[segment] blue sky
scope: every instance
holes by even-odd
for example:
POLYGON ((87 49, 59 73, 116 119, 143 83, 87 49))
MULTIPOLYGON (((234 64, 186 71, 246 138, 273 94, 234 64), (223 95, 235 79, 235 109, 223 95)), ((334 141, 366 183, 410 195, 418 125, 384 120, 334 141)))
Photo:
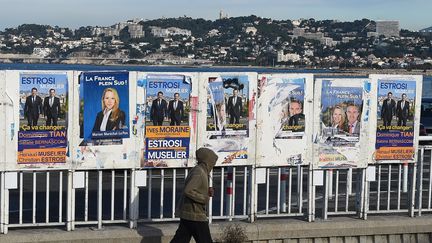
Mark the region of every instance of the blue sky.
POLYGON ((276 19, 296 19, 300 18, 333 19, 344 21, 366 18, 377 20, 399 20, 402 28, 416 30, 432 26, 432 15, 430 11, 432 7, 432 0, 290 0, 179 0, 173 1, 157 0, 37 0, 0 0, 0 30, 10 27, 15 27, 24 23, 31 23, 55 25, 74 28, 90 25, 108 26, 121 21, 134 18, 153 19, 163 17, 177 17, 186 15, 195 18, 203 18, 213 20, 217 18, 221 9, 231 17, 254 15, 276 19))

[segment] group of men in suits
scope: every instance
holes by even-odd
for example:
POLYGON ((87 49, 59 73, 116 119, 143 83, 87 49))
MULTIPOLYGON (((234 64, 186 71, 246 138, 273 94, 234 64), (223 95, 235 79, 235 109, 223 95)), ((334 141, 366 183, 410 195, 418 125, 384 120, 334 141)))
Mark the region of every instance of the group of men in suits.
POLYGON ((154 126, 162 126, 165 118, 168 117, 170 118, 170 126, 179 126, 184 115, 184 105, 180 98, 179 92, 174 94, 174 99, 168 102, 163 98, 163 92, 159 91, 156 99, 152 101, 151 109, 150 112, 150 116, 154 126))
POLYGON ((395 114, 398 120, 397 125, 400 126, 406 126, 407 120, 409 116, 409 112, 410 106, 409 102, 407 99, 407 94, 403 93, 400 100, 396 102, 392 97, 392 92, 388 92, 387 97, 383 102, 381 109, 381 119, 382 117, 384 124, 382 125, 387 126, 391 126, 391 122, 395 114))
POLYGON ((31 91, 31 95, 26 98, 24 109, 24 114, 27 118, 28 124, 30 126, 37 126, 39 117, 42 113, 46 119, 46 125, 49 126, 54 125, 52 126, 57 126, 58 118, 60 114, 61 110, 60 105, 60 100, 55 93, 55 89, 49 89, 49 96, 45 97, 43 101, 41 97, 38 94, 37 88, 33 87, 31 91))

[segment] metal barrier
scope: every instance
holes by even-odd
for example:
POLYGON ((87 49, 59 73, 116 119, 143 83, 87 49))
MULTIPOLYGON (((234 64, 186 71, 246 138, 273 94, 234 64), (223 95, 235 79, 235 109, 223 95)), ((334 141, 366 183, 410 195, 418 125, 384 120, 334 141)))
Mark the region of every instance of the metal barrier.
POLYGON ((256 185, 257 195, 256 199, 257 209, 257 218, 276 217, 294 217, 303 216, 307 218, 309 201, 308 194, 309 188, 308 188, 311 170, 309 170, 309 166, 294 166, 292 167, 274 167, 266 168, 266 183, 264 184, 256 185))
MULTIPOLYGON (((426 212, 432 212, 432 146, 422 145, 419 150, 419 158, 417 164, 382 164, 370 166, 375 168, 375 180, 366 177, 367 169, 352 169, 324 170, 322 184, 318 177, 314 178, 314 171, 308 166, 265 167, 265 183, 257 184, 255 178, 256 167, 252 166, 218 167, 212 170, 210 184, 215 192, 209 203, 209 220, 246 220, 253 221, 260 218, 281 217, 299 217, 312 222, 317 216, 326 219, 330 216, 357 214, 360 218, 367 219, 367 215, 380 214, 403 213, 413 217, 416 211, 420 215, 426 212)), ((139 169, 72 171, 63 170, 4 172, 0 172, 0 209, 1 233, 7 233, 9 228, 26 227, 64 226, 69 230, 74 230, 76 226, 89 225, 99 228, 106 224, 120 223, 135 227, 138 222, 154 222, 177 221, 175 214, 176 202, 182 192, 184 180, 190 170, 186 168, 153 168, 144 170, 147 174, 147 186, 138 186, 135 175, 139 169), (17 176, 17 186, 6 186, 9 176, 17 176), (83 177, 84 185, 78 185, 73 178, 83 177)))
POLYGON ((357 214, 360 209, 359 202, 361 199, 361 184, 363 169, 341 169, 337 170, 328 170, 324 171, 324 184, 322 190, 316 190, 315 201, 322 201, 321 207, 323 219, 327 219, 329 215, 350 215, 357 214), (356 191, 352 192, 353 187, 356 191))
MULTIPOLYGON (((8 228, 19 227, 55 226, 65 226, 67 221, 65 212, 67 205, 67 171, 51 171, 45 172, 25 171, 23 172, 18 172, 18 180, 17 189, 8 189, 1 187, 4 191, 4 216, 3 232, 7 234, 8 228)), ((6 177, 9 172, 3 172, 1 177, 6 177)))
POLYGON ((419 160, 417 166, 417 172, 418 172, 417 176, 418 180, 417 179, 416 202, 416 207, 418 210, 418 215, 421 216, 423 212, 432 212, 432 146, 428 145, 430 146, 425 146, 421 147, 419 154, 419 160))

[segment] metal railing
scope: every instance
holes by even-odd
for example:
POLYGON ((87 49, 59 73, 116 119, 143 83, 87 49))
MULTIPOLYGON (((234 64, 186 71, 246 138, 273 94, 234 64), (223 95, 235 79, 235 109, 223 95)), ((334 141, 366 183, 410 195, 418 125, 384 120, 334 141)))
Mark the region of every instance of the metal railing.
MULTIPOLYGON (((421 145, 419 149, 418 164, 384 164, 372 165, 367 169, 352 169, 324 170, 322 178, 315 176, 311 166, 290 166, 261 168, 265 173, 265 183, 257 183, 255 178, 256 168, 252 166, 218 167, 212 170, 210 184, 215 192, 209 203, 209 220, 247 220, 252 221, 264 218, 295 217, 314 222, 316 216, 326 219, 330 216, 345 215, 356 215, 367 220, 367 215, 401 213, 411 215, 432 212, 432 145, 421 145), (366 173, 373 173, 372 179, 366 173)), ((140 170, 147 173, 146 186, 140 186, 135 175, 139 170, 132 169, 73 171, 65 170, 0 172, 0 209, 1 233, 7 233, 9 228, 30 227, 62 226, 69 230, 74 230, 76 226, 85 225, 101 228, 107 224, 122 223, 134 228, 138 222, 156 222, 177 221, 175 214, 176 202, 182 192, 184 180, 188 174, 189 168, 154 168, 140 170), (16 179, 17 185, 10 185, 16 179)))

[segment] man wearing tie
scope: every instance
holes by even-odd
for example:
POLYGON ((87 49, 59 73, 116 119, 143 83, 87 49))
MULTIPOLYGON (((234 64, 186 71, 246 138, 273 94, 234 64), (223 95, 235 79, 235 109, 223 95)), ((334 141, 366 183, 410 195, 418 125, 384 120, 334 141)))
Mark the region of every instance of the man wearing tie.
POLYGON ((156 126, 162 126, 163 124, 164 118, 166 117, 167 111, 167 103, 163 98, 163 92, 159 91, 157 95, 157 99, 153 100, 150 112, 151 120, 153 121, 153 125, 156 126))
POLYGON ((391 126, 391 122, 395 111, 396 102, 392 99, 392 92, 388 92, 387 98, 383 101, 383 104, 381 108, 381 119, 382 117, 384 124, 382 125, 387 126, 391 126))
POLYGON ((175 93, 174 96, 174 100, 171 100, 169 103, 168 107, 168 111, 171 121, 170 120, 170 125, 172 126, 176 125, 176 126, 180 125, 182 119, 184 114, 184 109, 183 102, 179 100, 180 96, 179 97, 179 93, 175 93))
POLYGON ((39 115, 42 114, 42 99, 41 97, 37 95, 37 88, 33 87, 31 91, 31 95, 26 98, 26 100, 24 108, 24 114, 27 118, 29 127, 30 126, 37 126, 39 115))
POLYGON ((61 110, 60 107, 60 100, 59 98, 55 96, 55 89, 50 89, 49 92, 49 96, 45 97, 43 106, 46 119, 46 125, 49 126, 52 124, 53 126, 57 126, 57 121, 61 110))
POLYGON ((351 104, 347 106, 346 116, 347 114, 348 123, 347 132, 351 135, 358 135, 360 132, 360 123, 358 119, 358 118, 360 114, 359 109, 356 105, 352 104, 351 104))
POLYGON ((241 123, 239 121, 241 113, 242 107, 242 101, 241 97, 238 96, 238 91, 239 90, 235 89, 233 91, 233 96, 229 97, 228 103, 227 107, 228 113, 230 116, 230 124, 237 124, 241 123))
POLYGON ((405 93, 402 94, 402 98, 401 100, 397 102, 396 113, 398 120, 397 126, 406 126, 407 119, 409 115, 409 110, 410 104, 409 106, 409 101, 407 101, 407 97, 405 93))

